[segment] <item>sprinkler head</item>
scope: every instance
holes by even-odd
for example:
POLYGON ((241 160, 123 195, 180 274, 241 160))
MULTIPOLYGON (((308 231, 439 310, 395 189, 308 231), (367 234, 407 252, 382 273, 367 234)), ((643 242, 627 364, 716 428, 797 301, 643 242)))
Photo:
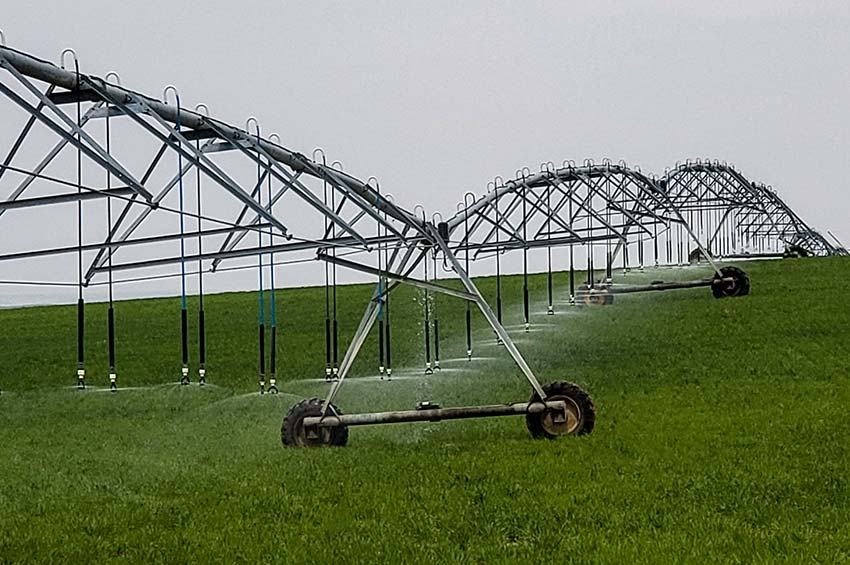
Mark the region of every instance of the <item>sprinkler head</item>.
POLYGON ((434 410, 442 408, 439 403, 428 401, 421 401, 416 404, 416 410, 434 410))

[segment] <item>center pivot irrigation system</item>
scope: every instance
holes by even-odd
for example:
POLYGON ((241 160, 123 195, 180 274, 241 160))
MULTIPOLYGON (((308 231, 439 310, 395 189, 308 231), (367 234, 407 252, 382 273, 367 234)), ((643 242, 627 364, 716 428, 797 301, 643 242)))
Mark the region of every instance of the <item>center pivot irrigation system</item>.
MULTIPOLYGON (((496 181, 487 195, 467 203, 448 221, 430 221, 421 213, 397 206, 372 177, 366 183, 343 171, 339 162, 328 163, 321 149, 308 156, 285 148, 275 134, 265 135, 253 117, 241 129, 211 117, 205 105, 185 109, 175 87, 167 87, 159 99, 124 88, 113 72, 103 78, 81 73, 75 52, 64 50, 58 65, 0 45, 0 92, 24 115, 24 124, 0 166, 0 180, 13 178, 14 188, 0 204, 0 216, 9 211, 40 213, 46 205, 74 219, 76 244, 51 247, 37 246, 27 237, 21 247, 0 253, 0 265, 76 257, 76 281, 48 283, 77 288, 77 385, 85 387, 85 291, 100 284, 108 288, 107 334, 110 387, 116 391, 114 285, 178 276, 181 282, 181 384, 190 383, 187 277, 198 277, 198 383, 205 383, 204 274, 254 268, 258 275, 259 390, 276 392, 276 273, 290 254, 324 261, 326 280, 326 375, 331 384, 327 396, 298 402, 285 416, 280 434, 287 446, 342 445, 348 441, 348 426, 524 414, 532 436, 549 438, 590 433, 596 414, 588 393, 568 382, 541 384, 501 323, 501 292, 494 312, 469 275, 469 261, 494 256, 499 274, 499 255, 511 250, 548 249, 552 312, 551 251, 556 246, 570 247, 570 296, 578 296, 573 265, 582 251, 589 269, 583 292, 592 297, 639 290, 609 283, 618 256, 627 270, 633 254, 643 266, 645 246, 653 247, 655 264, 660 262, 659 245, 666 249, 667 263, 695 250, 715 268, 715 276, 704 281, 666 284, 663 288, 707 285, 719 296, 746 294, 749 283, 742 271, 717 265, 711 252, 744 254, 752 243, 758 253, 776 252, 779 244, 819 255, 843 252, 810 229, 770 190, 748 182, 730 166, 697 162, 679 166, 659 180, 617 163, 544 165, 538 175, 524 169, 510 182, 496 181), (467 346, 471 356, 470 307, 477 307, 529 383, 532 399, 511 404, 446 408, 423 402, 416 410, 346 415, 333 404, 369 332, 378 324, 383 366, 385 341, 389 374, 389 297, 401 283, 467 301, 467 346), (378 283, 341 363, 337 354, 336 268, 348 268, 377 277, 378 283), (428 279, 428 265, 439 260, 462 281, 462 291, 428 279), (33 166, 17 166, 38 142, 49 145, 33 166), (36 187, 51 187, 51 194, 31 196, 36 187), (605 276, 596 280, 596 264, 604 264, 605 276), (421 266, 426 277, 413 276, 421 266)), ((525 260, 525 320, 529 324, 527 266, 525 260)), ((38 281, 0 281, 9 284, 46 284, 38 281)), ((640 290, 661 290, 659 283, 640 290)))
POLYGON ((614 294, 710 287, 715 298, 747 295, 750 281, 740 267, 719 266, 717 260, 816 255, 847 255, 837 239, 835 246, 799 218, 771 188, 747 180, 737 169, 725 163, 698 160, 677 165, 660 179, 642 174, 640 169, 605 160, 599 165, 588 160, 578 167, 573 161, 543 163, 536 174, 526 168, 518 170, 515 178, 507 181, 498 176, 479 199, 468 192, 456 215, 447 221, 450 232, 459 234, 451 248, 468 262, 490 258, 495 262, 497 318, 501 321, 501 255, 517 249, 523 253, 523 301, 526 330, 530 323, 528 288, 528 252, 540 247, 547 251, 548 279, 548 314, 554 314, 552 248, 567 247, 569 251, 569 299, 587 304, 611 304, 614 294), (713 277, 687 281, 657 281, 642 285, 621 285, 611 282, 615 266, 621 265, 624 274, 647 265, 680 265, 705 261, 715 270, 713 277), (584 263, 587 280, 576 282, 575 265, 584 263))

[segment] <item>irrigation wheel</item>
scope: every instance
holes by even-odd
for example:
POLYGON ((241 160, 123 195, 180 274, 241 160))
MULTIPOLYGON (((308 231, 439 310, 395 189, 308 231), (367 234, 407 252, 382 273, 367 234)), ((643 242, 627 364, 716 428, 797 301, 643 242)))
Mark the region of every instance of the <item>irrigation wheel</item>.
POLYGON ((783 258, 792 258, 809 257, 809 252, 805 248, 799 245, 789 245, 785 250, 783 254, 783 258))
POLYGON ((737 267, 730 266, 720 268, 720 275, 715 275, 714 279, 711 285, 712 292, 715 298, 719 298, 743 296, 749 294, 750 288, 750 282, 748 277, 744 271, 737 267), (726 278, 731 278, 731 281, 722 281, 726 278))
MULTIPOLYGON (((565 422, 555 422, 552 413, 526 414, 526 425, 533 438, 553 439, 567 435, 585 435, 592 432, 595 421, 595 408, 591 398, 586 392, 577 385, 569 382, 561 381, 544 385, 543 389, 546 394, 546 401, 563 400, 567 406, 565 422)), ((540 402, 539 396, 535 392, 529 402, 540 402)))
MULTIPOLYGON (((326 445, 335 446, 343 446, 347 444, 349 435, 348 428, 344 426, 336 427, 320 428, 316 430, 305 429, 303 422, 304 418, 311 416, 321 416, 324 401, 318 398, 304 399, 292 407, 285 416, 281 429, 281 439, 284 447, 314 447, 326 445)), ((341 411, 331 403, 329 413, 340 415, 341 411)))
POLYGON ((613 295, 609 293, 605 292, 588 292, 583 295, 582 300, 585 305, 609 305, 613 303, 613 295))
POLYGON ((693 264, 697 264, 702 262, 706 262, 708 259, 705 253, 698 247, 690 252, 688 256, 688 262, 693 265, 693 264))

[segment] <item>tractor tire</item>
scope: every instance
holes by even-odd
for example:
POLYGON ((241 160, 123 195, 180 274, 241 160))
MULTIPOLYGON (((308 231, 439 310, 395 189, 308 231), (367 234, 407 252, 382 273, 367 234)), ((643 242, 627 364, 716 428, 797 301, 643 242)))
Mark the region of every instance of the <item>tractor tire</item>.
MULTIPOLYGON (((594 427, 596 414, 594 405, 589 394, 578 386, 569 382, 561 381, 544 385, 543 389, 546 394, 546 400, 564 400, 567 406, 567 417, 564 423, 553 422, 552 413, 526 414, 526 425, 533 438, 555 439, 562 436, 571 435, 579 436, 591 433, 594 427)), ((530 403, 541 401, 536 392, 531 396, 530 403)))
MULTIPOLYGON (((306 430, 303 425, 304 417, 321 416, 324 400, 317 398, 303 400, 292 407, 285 416, 281 428, 281 442, 286 447, 314 447, 327 445, 334 446, 343 446, 347 444, 349 435, 348 428, 344 426, 320 428, 313 431, 306 430)), ((335 415, 343 414, 335 405, 331 404, 329 412, 335 415)))

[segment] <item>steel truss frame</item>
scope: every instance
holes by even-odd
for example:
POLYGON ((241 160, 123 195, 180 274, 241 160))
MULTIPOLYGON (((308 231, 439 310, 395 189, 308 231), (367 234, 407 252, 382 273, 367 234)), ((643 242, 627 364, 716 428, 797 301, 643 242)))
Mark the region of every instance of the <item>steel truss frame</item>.
POLYGON ((542 164, 539 173, 532 174, 528 168, 518 170, 514 179, 505 181, 499 177, 488 186, 488 191, 470 203, 467 197, 447 224, 453 250, 476 260, 516 250, 562 247, 583 247, 591 274, 594 270, 594 248, 604 247, 604 281, 589 274, 588 287, 602 287, 614 293, 708 286, 712 279, 680 284, 656 284, 640 288, 629 287, 618 289, 610 281, 615 262, 621 257, 624 270, 630 270, 630 257, 637 257, 640 268, 645 265, 646 245, 651 245, 654 265, 674 265, 696 260, 708 261, 718 276, 722 275, 715 259, 784 255, 794 248, 810 255, 842 255, 848 252, 839 245, 834 245, 807 224, 770 187, 747 180, 735 167, 716 161, 687 161, 666 172, 662 178, 642 174, 639 168, 630 169, 624 162, 595 164, 589 160, 579 167, 567 160, 558 168, 550 162, 542 164))
MULTIPOLYGON (((274 134, 263 137, 255 120, 255 131, 230 125, 201 111, 184 109, 175 90, 176 105, 151 97, 125 88, 115 81, 80 73, 74 54, 75 71, 0 45, 0 92, 26 115, 25 123, 0 167, 0 181, 8 171, 24 177, 0 205, 0 215, 17 210, 77 202, 81 225, 78 244, 0 253, 0 263, 76 252, 80 257, 79 294, 98 277, 115 273, 196 262, 199 272, 219 270, 223 261, 257 256, 262 273, 263 257, 290 252, 316 251, 317 259, 377 276, 379 281, 317 417, 305 421, 313 429, 357 424, 492 415, 548 413, 563 421, 567 411, 562 401, 548 402, 545 390, 468 273, 468 261, 499 255, 509 250, 582 245, 588 249, 589 273, 593 273, 594 248, 603 247, 606 279, 620 256, 628 270, 630 249, 637 251, 639 264, 644 264, 644 246, 652 242, 655 264, 663 262, 658 243, 665 241, 668 263, 672 263, 673 247, 695 249, 715 268, 715 281, 726 281, 710 250, 727 257, 754 241, 759 251, 770 250, 779 242, 818 254, 847 253, 812 230, 768 187, 749 182, 734 168, 715 162, 686 162, 657 179, 623 163, 543 164, 538 174, 522 168, 512 181, 496 180, 488 193, 468 204, 446 222, 434 223, 395 204, 377 185, 357 179, 315 152, 311 158, 283 146, 274 134), (329 411, 391 291, 402 283, 460 298, 478 307, 541 401, 507 407, 473 407, 390 416, 343 418, 329 411), (234 214, 226 219, 203 214, 185 211, 167 206, 165 200, 193 174, 200 194, 200 180, 230 196, 234 214), (134 172, 111 151, 108 133, 104 144, 94 124, 120 118, 138 135, 159 147, 141 170, 134 172), (82 203, 105 199, 124 203, 114 221, 110 214, 106 232, 97 243, 82 243, 82 203), (462 291, 411 276, 428 255, 440 255, 464 284, 462 291), (20 168, 13 162, 38 125, 56 140, 34 168, 20 168), (320 220, 312 224, 317 233, 302 233, 289 227, 280 213, 286 203, 298 202, 320 220), (122 261, 122 250, 171 241, 181 242, 180 254, 122 261), (77 151, 77 180, 49 176, 44 172, 66 148, 77 151), (178 214, 182 229, 134 237, 140 228, 163 214, 178 214), (106 174, 106 187, 83 184, 80 164, 83 159, 106 174), (47 182, 62 186, 65 192, 30 197, 31 187, 47 182), (175 157, 180 167, 163 185, 151 180, 175 157), (339 251, 376 258, 377 266, 338 256, 339 251), (196 254, 185 254, 182 243, 190 238, 198 242, 196 254), (183 218, 196 219, 196 230, 183 230, 183 218), (95 254, 82 270, 83 253, 95 254), (257 245, 245 243, 250 234, 257 234, 257 245)), ((596 283, 592 274, 588 281, 591 290, 596 283)))
MULTIPOLYGON (((284 147, 271 136, 232 126, 201 111, 184 109, 176 96, 176 106, 131 90, 103 78, 72 71, 11 48, 0 46, 0 67, 6 72, 0 80, 0 92, 27 115, 26 123, 0 169, 0 177, 8 170, 24 175, 24 179, 0 205, 0 214, 37 206, 111 198, 124 204, 100 242, 73 245, 0 253, 0 263, 70 253, 96 252, 78 281, 81 290, 101 275, 168 265, 196 262, 200 271, 219 269, 222 261, 240 257, 261 257, 293 251, 317 251, 317 258, 378 276, 379 282, 327 395, 323 416, 336 397, 389 292, 403 282, 465 299, 478 307, 540 399, 547 398, 544 389, 435 225, 394 204, 374 186, 342 171, 340 166, 328 166, 324 157, 312 159, 284 147), (143 170, 136 173, 120 162, 93 130, 93 125, 104 119, 120 119, 132 125, 136 134, 155 141, 158 148, 143 170), (206 180, 205 191, 209 185, 232 196, 236 212, 230 220, 186 212, 165 206, 164 199, 193 174, 206 180), (79 158, 99 167, 109 179, 116 179, 125 186, 102 188, 45 175, 44 171, 66 147, 77 150, 79 158), (429 253, 442 253, 464 285, 465 292, 418 280, 410 275, 429 253), (13 161, 36 124, 42 125, 59 139, 34 170, 13 166, 13 161), (121 261, 123 249, 194 238, 204 252, 121 261), (285 198, 305 204, 321 219, 311 225, 323 227, 318 234, 293 233, 280 213, 285 198), (197 220, 197 229, 133 237, 142 225, 150 225, 150 218, 170 213, 197 220), (24 196, 38 180, 77 188, 76 192, 28 198, 24 196), (183 163, 166 184, 152 187, 152 177, 169 155, 183 163), (216 158, 225 153, 256 169, 256 177, 246 181, 216 158), (337 248, 378 257, 377 267, 335 256, 337 248), (258 233, 258 245, 244 245, 247 234, 258 233), (261 201, 264 185, 275 186, 267 201, 261 201), (68 108, 77 107, 77 117, 68 108)), ((533 405, 535 412, 563 412, 563 403, 533 405)))
POLYGON ((749 180, 733 166, 721 161, 697 160, 679 164, 667 171, 659 183, 674 206, 687 217, 696 233, 700 234, 702 244, 720 257, 781 256, 790 250, 798 250, 810 255, 843 255, 848 252, 842 246, 833 244, 799 217, 770 186, 749 180))
POLYGON ((469 203, 469 193, 455 215, 447 221, 446 232, 455 234, 451 241, 455 252, 473 260, 492 256, 496 258, 498 280, 500 254, 517 249, 523 252, 523 289, 526 330, 530 327, 527 269, 529 249, 547 248, 549 264, 549 314, 553 314, 552 247, 569 247, 570 302, 579 300, 586 303, 611 303, 613 293, 686 288, 732 282, 711 257, 677 207, 672 203, 655 178, 643 174, 639 168, 630 168, 622 161, 616 164, 606 159, 600 165, 587 160, 580 166, 565 160, 560 168, 550 162, 541 164, 539 173, 534 174, 527 168, 516 171, 516 178, 506 182, 497 176, 486 194, 469 203), (612 279, 615 262, 621 258, 624 271, 629 269, 629 251, 636 252, 640 267, 644 265, 645 245, 651 244, 656 266, 661 262, 659 245, 664 239, 670 256, 676 239, 679 248, 683 238, 700 251, 715 271, 714 277, 697 281, 631 286, 614 285, 612 279), (574 270, 574 247, 581 248, 587 262, 587 281, 576 289, 574 270), (603 252, 603 277, 596 278, 599 263, 595 263, 600 247, 603 252))
MULTIPOLYGON (((615 164, 607 160, 599 165, 588 160, 581 166, 566 160, 560 168, 550 163, 543 164, 539 173, 533 174, 526 168, 517 172, 517 178, 506 181, 498 177, 486 194, 469 204, 465 203, 447 223, 449 233, 458 234, 451 242, 456 252, 470 253, 473 260, 512 250, 580 245, 589 247, 602 246, 605 250, 604 269, 609 279, 615 262, 621 254, 627 263, 630 243, 655 240, 670 231, 672 225, 680 225, 696 246, 700 245, 688 224, 655 180, 621 162, 615 164)), ((659 259, 656 248, 656 264, 659 259)))

